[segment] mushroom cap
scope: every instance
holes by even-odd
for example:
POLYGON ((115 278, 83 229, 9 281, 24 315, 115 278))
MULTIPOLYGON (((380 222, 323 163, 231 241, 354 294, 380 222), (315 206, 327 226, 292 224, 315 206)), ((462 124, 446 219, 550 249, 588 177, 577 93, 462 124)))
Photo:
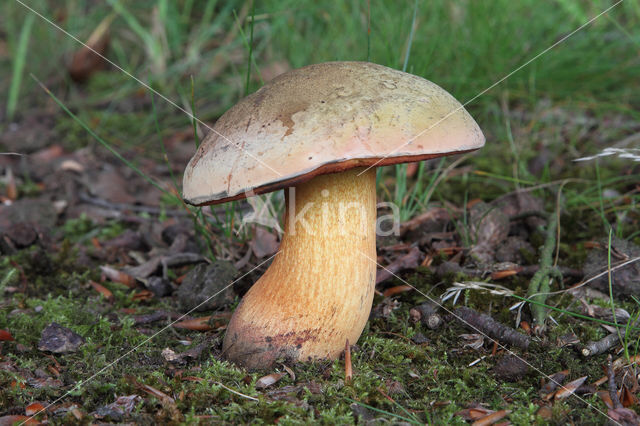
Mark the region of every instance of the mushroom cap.
POLYGON ((219 118, 188 164, 183 178, 183 196, 188 203, 197 205, 222 203, 295 185, 321 174, 340 172, 355 167, 378 166, 408 162, 475 150, 483 146, 485 139, 478 125, 457 100, 439 86, 425 79, 380 65, 364 62, 329 62, 304 67, 282 74, 239 102, 219 118))

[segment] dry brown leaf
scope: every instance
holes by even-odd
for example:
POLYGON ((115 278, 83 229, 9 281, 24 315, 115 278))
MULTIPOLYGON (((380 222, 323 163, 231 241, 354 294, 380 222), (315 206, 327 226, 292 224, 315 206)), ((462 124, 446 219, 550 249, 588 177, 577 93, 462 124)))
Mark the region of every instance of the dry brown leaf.
POLYGON ((138 383, 139 387, 144 391, 149 394, 154 396, 160 400, 164 402, 169 402, 167 403, 175 404, 175 400, 171 397, 165 393, 157 389, 152 386, 146 384, 142 384, 138 383))
POLYGON ((102 20, 90 36, 87 41, 74 55, 68 70, 71 77, 74 81, 79 82, 85 81, 95 72, 105 67, 106 63, 104 59, 98 55, 104 55, 109 43, 109 28, 116 14, 111 14, 102 20))
POLYGON ((596 387, 596 388, 605 383, 608 381, 608 377, 606 376, 607 375, 603 376, 599 379, 593 383, 594 387, 596 387))
POLYGON ((383 293, 384 298, 385 297, 390 297, 400 293, 407 292, 413 290, 413 287, 408 285, 399 285, 401 286, 397 286, 386 289, 383 293))
POLYGON ((36 402, 29 404, 25 409, 25 414, 28 416, 33 416, 42 412, 45 410, 45 406, 38 402, 36 402))
POLYGON ((154 295, 151 291, 147 290, 142 290, 137 292, 133 295, 132 300, 140 302, 141 301, 146 301, 151 300, 154 296, 154 295))
POLYGON ((37 420, 28 416, 18 415, 9 415, 0 417, 0 425, 4 426, 5 425, 12 425, 16 424, 25 425, 39 425, 42 423, 37 420))
POLYGON ((542 399, 548 400, 552 398, 555 390, 561 385, 569 374, 569 370, 568 369, 555 373, 551 375, 549 380, 540 390, 540 395, 545 397, 542 399))
POLYGON ((619 393, 620 393, 619 398, 623 406, 623 407, 627 408, 631 406, 636 405, 638 402, 638 398, 623 384, 621 389, 619 393))
POLYGON ((100 266, 101 271, 106 278, 114 282, 120 283, 130 288, 136 288, 136 281, 134 277, 124 272, 115 269, 109 266, 105 265, 106 266, 100 266))
POLYGON ((517 275, 519 271, 518 269, 512 269, 510 270, 505 270, 492 272, 491 277, 493 280, 497 280, 506 278, 510 276, 517 275))
POLYGON ((486 416, 495 412, 496 411, 481 407, 473 407, 469 408, 456 412, 455 414, 461 417, 467 421, 474 421, 486 416))
POLYGON ((612 367, 614 371, 619 369, 625 365, 627 365, 636 364, 640 362, 640 354, 629 357, 628 361, 626 358, 622 357, 619 358, 614 361, 612 367))
POLYGON ((209 316, 204 316, 206 317, 195 318, 181 321, 172 325, 177 328, 192 330, 195 331, 208 331, 213 330, 213 327, 209 324, 209 320, 213 317, 209 316))
POLYGON ((285 374, 279 373, 271 373, 271 374, 264 376, 257 380, 255 387, 258 389, 263 389, 268 387, 274 384, 280 380, 283 376, 285 374))
POLYGON ((14 339, 10 332, 6 330, 0 329, 0 341, 13 341, 14 339))
POLYGON ((282 366, 285 371, 289 374, 293 382, 295 382, 296 378, 296 376, 293 370, 287 366, 283 364, 282 366))
POLYGON ((487 415, 477 420, 472 423, 473 426, 486 426, 494 424, 505 417, 512 412, 510 410, 500 410, 493 413, 487 415))
POLYGON ((574 394, 577 389, 584 383, 588 376, 584 376, 563 386, 557 390, 554 396, 555 400, 560 400, 565 399, 570 396, 574 394))
POLYGON ((100 284, 93 281, 90 281, 91 286, 107 300, 110 302, 113 301, 114 297, 112 292, 108 289, 100 284))

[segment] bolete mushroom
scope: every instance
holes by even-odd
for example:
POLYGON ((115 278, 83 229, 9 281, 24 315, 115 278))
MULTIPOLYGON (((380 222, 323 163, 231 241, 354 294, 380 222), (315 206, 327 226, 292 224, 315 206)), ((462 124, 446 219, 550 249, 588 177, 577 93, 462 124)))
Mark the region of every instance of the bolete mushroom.
POLYGON ((267 270, 245 295, 229 323, 222 349, 228 359, 252 369, 269 367, 278 357, 303 361, 338 357, 348 341, 355 344, 363 330, 371 310, 376 273, 376 200, 374 167, 426 159, 475 150, 483 146, 484 136, 476 123, 458 102, 440 87, 422 78, 375 64, 360 62, 332 62, 308 66, 282 74, 239 102, 220 117, 189 163, 184 174, 183 194, 186 201, 194 205, 215 204, 285 188, 295 188, 286 192, 285 228, 279 252, 267 270))

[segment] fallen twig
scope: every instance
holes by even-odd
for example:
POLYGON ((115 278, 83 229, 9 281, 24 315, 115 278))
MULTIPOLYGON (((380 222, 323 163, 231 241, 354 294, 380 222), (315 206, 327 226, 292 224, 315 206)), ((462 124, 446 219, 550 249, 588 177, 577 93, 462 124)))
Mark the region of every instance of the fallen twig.
POLYGON ((607 351, 620 342, 618 333, 612 333, 597 341, 593 342, 593 341, 584 346, 581 351, 582 355, 586 357, 601 354, 607 351))
POLYGON ((500 342, 508 344, 526 350, 529 346, 531 342, 530 338, 512 328, 498 322, 488 315, 479 313, 471 308, 465 307, 459 307, 454 311, 454 315, 466 326, 476 331, 479 331, 500 342))
POLYGON ((617 387, 615 383, 615 376, 614 371, 612 365, 612 357, 610 353, 607 359, 607 371, 609 392, 613 405, 614 410, 623 407, 618 396, 617 387))
POLYGON ((349 341, 347 338, 345 346, 345 383, 351 383, 353 375, 352 368, 351 358, 351 354, 349 341))
POLYGON ((442 318, 437 312, 437 306, 431 302, 426 302, 410 309, 410 318, 416 322, 420 321, 430 329, 435 329, 439 327, 443 322, 442 318))

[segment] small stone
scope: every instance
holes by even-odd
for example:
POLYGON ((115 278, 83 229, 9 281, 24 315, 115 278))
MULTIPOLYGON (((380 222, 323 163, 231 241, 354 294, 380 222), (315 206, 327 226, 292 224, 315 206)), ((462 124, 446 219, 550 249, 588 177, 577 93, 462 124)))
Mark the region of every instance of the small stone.
POLYGON ((174 287, 170 281, 161 277, 153 276, 148 279, 146 286, 155 296, 159 298, 171 295, 174 291, 174 287))
POLYGON ((52 321, 42 332, 41 338, 38 344, 38 350, 55 353, 64 353, 75 352, 85 341, 82 337, 71 330, 67 328, 63 327, 52 321))
POLYGON ((6 231, 6 235, 14 244, 16 248, 25 248, 31 245, 36 242, 37 238, 37 234, 33 226, 23 222, 14 224, 14 225, 6 231))
POLYGON ((237 274, 237 271, 231 263, 224 261, 217 261, 212 264, 200 264, 193 268, 187 275, 180 286, 177 292, 178 301, 184 311, 189 311, 195 309, 196 311, 213 310, 226 305, 232 302, 234 298, 234 293, 231 284, 234 278, 237 274))

